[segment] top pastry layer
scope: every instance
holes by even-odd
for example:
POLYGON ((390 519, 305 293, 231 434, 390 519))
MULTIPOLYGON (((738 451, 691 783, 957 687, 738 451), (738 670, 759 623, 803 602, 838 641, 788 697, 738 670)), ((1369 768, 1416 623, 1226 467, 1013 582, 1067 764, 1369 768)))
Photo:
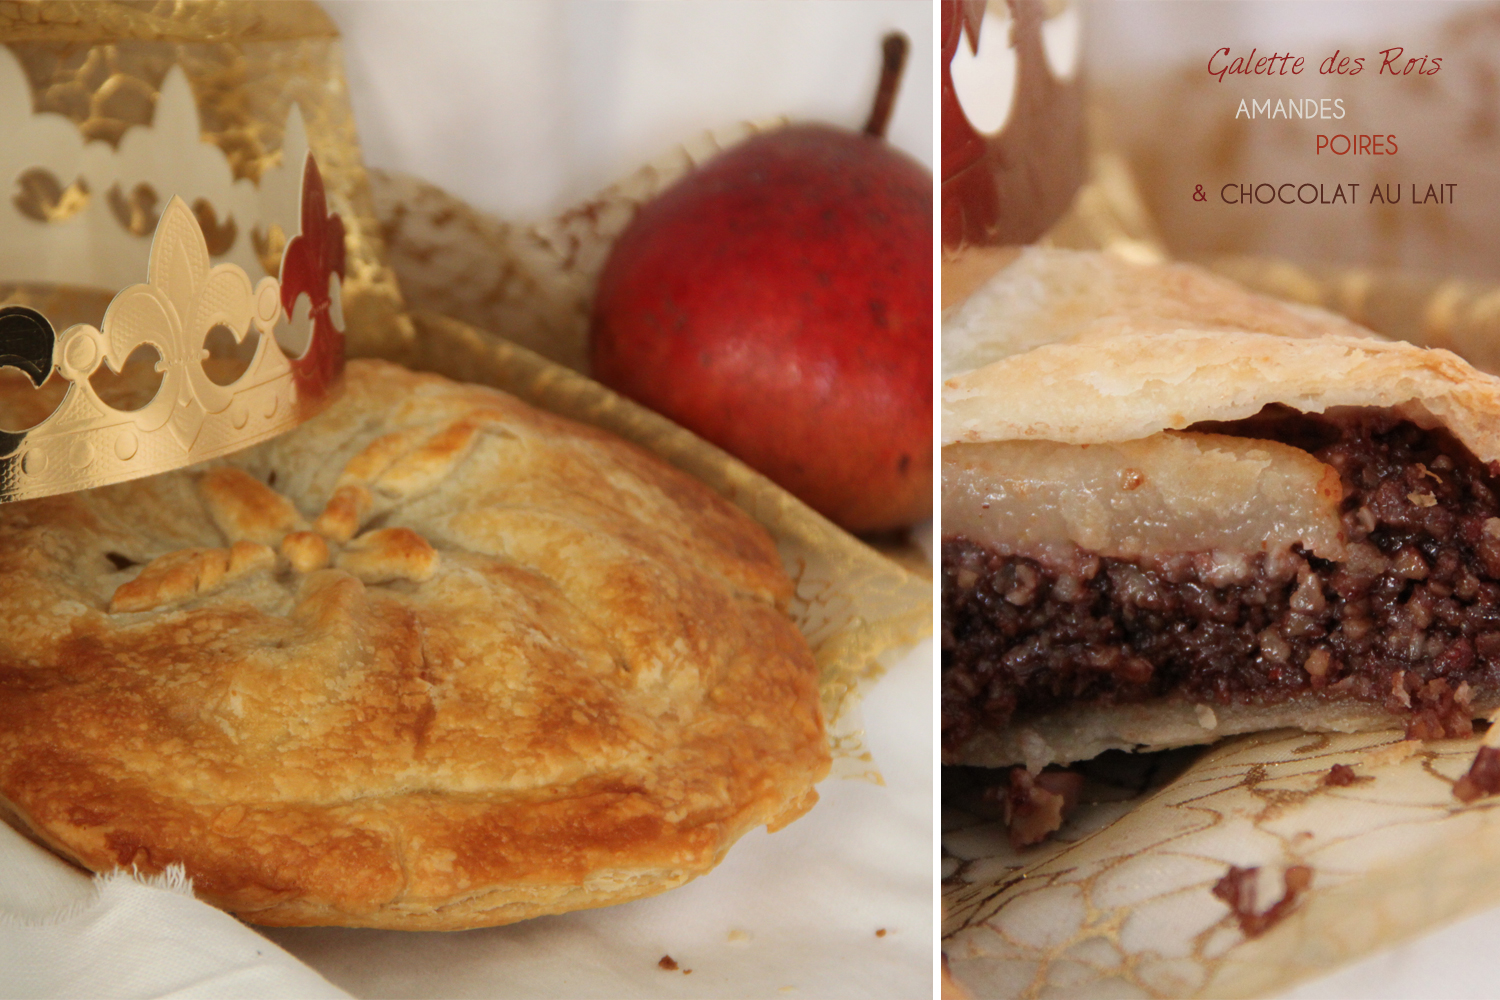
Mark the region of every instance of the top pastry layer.
POLYGON ((1483 462, 1500 458, 1500 379, 1481 373, 1450 352, 1385 341, 1335 316, 1249 294, 1234 284, 1187 265, 1135 266, 1100 254, 1030 249, 945 318, 942 443, 1038 439, 1081 445, 1134 439, 1204 421, 1230 421, 1253 416, 1271 403, 1282 403, 1307 414, 1348 406, 1388 408, 1424 427, 1445 426, 1483 462))

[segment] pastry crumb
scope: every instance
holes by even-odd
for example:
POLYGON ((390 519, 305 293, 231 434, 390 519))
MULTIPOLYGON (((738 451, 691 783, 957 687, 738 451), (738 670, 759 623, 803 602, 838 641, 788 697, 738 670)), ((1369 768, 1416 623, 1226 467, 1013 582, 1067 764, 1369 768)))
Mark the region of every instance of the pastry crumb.
POLYGON ((1500 750, 1489 746, 1480 746, 1468 771, 1455 782, 1452 791, 1454 796, 1466 804, 1479 798, 1495 794, 1500 788, 1500 750))
POLYGON ((1390 744, 1371 751, 1362 755, 1363 762, 1372 767, 1400 763, 1414 754, 1421 746, 1421 740, 1407 739, 1390 744))
POLYGON ((875 932, 875 937, 885 937, 887 934, 887 928, 878 928, 875 932))
POLYGON ((677 971, 679 968, 678 963, 669 955, 663 955, 657 964, 661 969, 669 971, 677 971))
POLYGON ((990 787, 984 794, 986 800, 1001 807, 1012 848, 1019 849, 1042 842, 1058 829, 1077 804, 1083 784, 1083 775, 1068 770, 1051 769, 1034 776, 1023 766, 1012 767, 1007 780, 990 787))
POLYGON ((1304 865, 1293 865, 1282 873, 1284 891, 1282 897, 1264 911, 1256 911, 1256 880, 1260 870, 1258 866, 1243 868, 1231 866, 1227 874, 1216 883, 1211 890, 1213 895, 1227 904, 1246 938, 1254 938, 1262 935, 1287 915, 1294 907, 1299 896, 1310 887, 1313 876, 1312 868, 1304 865))
POLYGON ((1358 776, 1351 765, 1341 764, 1333 764, 1330 769, 1321 779, 1323 784, 1334 787, 1345 787, 1360 782, 1372 780, 1369 776, 1358 776))

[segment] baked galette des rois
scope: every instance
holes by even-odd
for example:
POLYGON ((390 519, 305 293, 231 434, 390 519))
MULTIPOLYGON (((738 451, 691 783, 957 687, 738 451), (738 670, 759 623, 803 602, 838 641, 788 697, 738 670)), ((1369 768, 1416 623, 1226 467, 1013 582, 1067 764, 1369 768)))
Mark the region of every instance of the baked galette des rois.
POLYGON ((374 361, 350 361, 342 398, 288 434, 211 463, 103 488, 0 506, 0 804, 11 823, 87 869, 156 872, 180 863, 199 897, 257 924, 459 929, 620 902, 676 886, 711 869, 740 835, 761 824, 775 830, 809 810, 830 763, 812 653, 784 611, 793 590, 768 534, 712 491, 634 446, 492 391, 374 361))
POLYGON ((1027 250, 943 318, 943 755, 949 763, 1041 766, 1089 758, 1104 750, 1167 747, 1282 726, 1321 731, 1404 728, 1409 738, 1462 737, 1500 702, 1500 381, 1447 352, 1386 340, 1330 314, 1265 299, 1190 266, 1136 266, 1097 253, 1027 250))

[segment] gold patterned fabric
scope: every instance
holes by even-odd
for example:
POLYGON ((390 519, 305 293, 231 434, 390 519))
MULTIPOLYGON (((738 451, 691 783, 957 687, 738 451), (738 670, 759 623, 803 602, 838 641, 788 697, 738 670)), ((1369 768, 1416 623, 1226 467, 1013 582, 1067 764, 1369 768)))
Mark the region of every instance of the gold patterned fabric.
POLYGON ((1283 731, 1230 740, 1214 746, 1164 786, 1153 787, 1146 772, 1121 767, 1115 781, 1095 779, 1084 794, 1099 801, 1081 810, 1054 840, 1031 850, 1013 851, 996 823, 954 806, 945 813, 944 949, 954 977, 976 996, 1028 997, 1068 996, 1263 997, 1383 946, 1393 945, 1446 921, 1500 903, 1500 802, 1485 799, 1466 808, 1451 796, 1451 784, 1468 769, 1479 739, 1407 743, 1398 732, 1311 736, 1283 731), (1258 911, 1264 911, 1284 893, 1283 873, 1297 865, 1311 869, 1311 884, 1283 917, 1258 936, 1249 936, 1214 889, 1232 867, 1261 869, 1258 911), (1331 784, 1328 775, 1340 763, 1353 770, 1350 784, 1331 784))
MULTIPOLYGON (((311 0, 258 3, 183 1, 174 3, 114 3, 80 2, 0 3, 0 39, 22 63, 33 93, 34 110, 60 113, 75 122, 85 138, 117 144, 130 126, 150 124, 162 82, 172 65, 182 65, 194 94, 205 139, 222 149, 236 178, 258 179, 266 167, 281 160, 283 127, 293 102, 302 110, 311 149, 326 180, 329 208, 340 215, 349 233, 348 271, 343 290, 353 352, 399 354, 409 343, 411 332, 395 277, 384 261, 349 102, 337 32, 329 17, 311 0)), ((116 212, 150 230, 151 196, 163 207, 172 192, 115 191, 116 212)), ((45 202, 47 180, 33 180, 45 202)))
POLYGON ((641 167, 587 201, 545 221, 518 223, 495 219, 419 178, 373 170, 369 178, 388 262, 397 273, 410 308, 438 312, 500 334, 562 365, 586 372, 588 324, 594 285, 614 240, 645 203, 702 162, 745 138, 786 123, 778 119, 704 134, 641 167))

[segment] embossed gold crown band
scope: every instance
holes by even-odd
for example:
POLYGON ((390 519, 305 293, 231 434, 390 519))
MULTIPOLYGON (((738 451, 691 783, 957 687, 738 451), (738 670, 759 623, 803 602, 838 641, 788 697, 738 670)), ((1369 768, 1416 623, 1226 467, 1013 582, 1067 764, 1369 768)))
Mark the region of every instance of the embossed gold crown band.
POLYGON ((303 164, 300 200, 300 232, 285 244, 277 278, 265 277, 256 285, 237 263, 212 264, 201 222, 182 199, 174 196, 161 216, 152 238, 146 282, 123 288, 112 300, 99 327, 78 323, 57 334, 48 319, 34 308, 14 305, 0 309, 0 368, 16 367, 40 388, 54 372, 69 383, 55 411, 27 431, 0 431, 0 501, 19 500, 85 489, 159 473, 227 454, 291 429, 320 410, 335 394, 343 372, 344 340, 340 289, 345 272, 345 231, 339 216, 328 211, 320 173, 310 153, 303 164), (103 400, 90 380, 102 363, 118 375, 133 352, 146 344, 156 350, 161 384, 149 402, 135 410, 119 410, 103 400), (248 367, 230 384, 217 384, 204 369, 205 341, 215 327, 227 328, 239 344, 254 331, 258 340, 248 367), (288 342, 303 341, 305 347, 289 352, 277 340, 278 328, 288 342))

